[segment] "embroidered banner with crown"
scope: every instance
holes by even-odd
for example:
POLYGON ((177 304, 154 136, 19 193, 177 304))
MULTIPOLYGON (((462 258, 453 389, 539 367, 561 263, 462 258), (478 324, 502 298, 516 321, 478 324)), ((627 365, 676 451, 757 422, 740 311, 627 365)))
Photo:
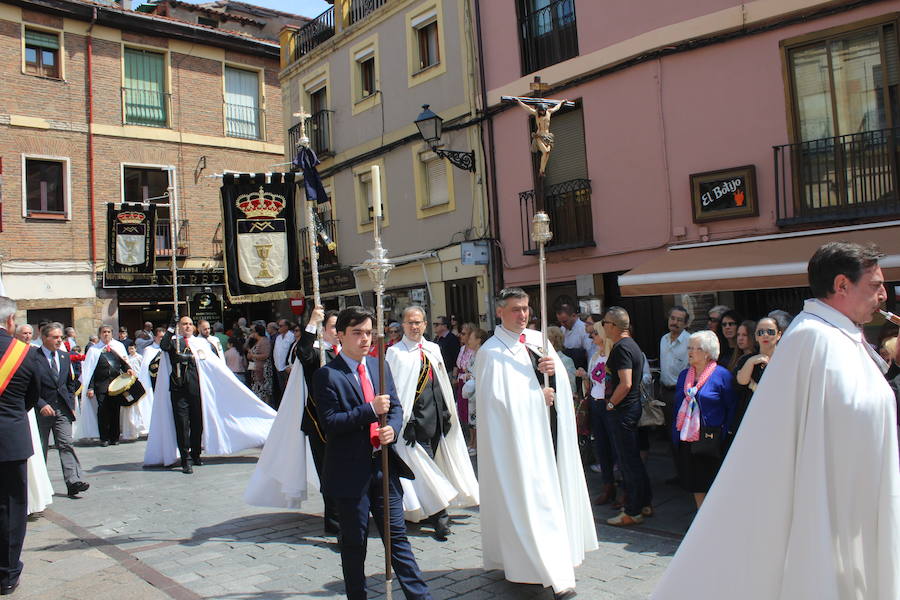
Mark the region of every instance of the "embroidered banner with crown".
POLYGON ((230 302, 237 303, 284 299, 297 296, 301 292, 299 250, 295 217, 295 185, 293 173, 272 173, 267 183, 265 174, 225 174, 221 194, 223 203, 224 251, 227 294, 230 302))
POLYGON ((109 203, 107 212, 108 222, 108 236, 106 272, 119 274, 124 277, 153 275, 155 269, 156 207, 139 204, 122 204, 117 207, 109 203))

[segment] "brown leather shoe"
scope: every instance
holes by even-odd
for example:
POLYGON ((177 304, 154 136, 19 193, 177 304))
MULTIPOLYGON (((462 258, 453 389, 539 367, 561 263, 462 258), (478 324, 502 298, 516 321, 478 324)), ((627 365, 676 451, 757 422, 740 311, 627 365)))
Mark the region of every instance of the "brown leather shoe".
POLYGON ((599 505, 603 505, 608 503, 614 500, 616 496, 616 487, 612 484, 604 484, 602 494, 595 499, 594 504, 599 505))

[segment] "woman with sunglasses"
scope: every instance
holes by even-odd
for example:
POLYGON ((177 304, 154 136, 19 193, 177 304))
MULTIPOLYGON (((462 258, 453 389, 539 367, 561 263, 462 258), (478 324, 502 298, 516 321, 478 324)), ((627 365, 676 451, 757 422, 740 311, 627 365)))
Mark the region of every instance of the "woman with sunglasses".
POLYGON ((738 390, 738 405, 732 431, 735 434, 752 399, 753 394, 775 350, 777 344, 787 326, 787 321, 777 315, 773 317, 763 317, 757 322, 755 330, 755 338, 760 352, 746 359, 736 372, 736 379, 738 390))

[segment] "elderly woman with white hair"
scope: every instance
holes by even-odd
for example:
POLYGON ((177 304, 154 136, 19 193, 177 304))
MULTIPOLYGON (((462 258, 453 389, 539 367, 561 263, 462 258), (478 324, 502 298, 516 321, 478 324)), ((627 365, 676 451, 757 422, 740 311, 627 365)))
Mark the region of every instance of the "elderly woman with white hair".
POLYGON ((714 331, 704 330, 692 334, 688 341, 688 357, 689 367, 680 373, 675 389, 674 400, 675 419, 672 433, 679 469, 680 480, 694 496, 696 504, 699 509, 716 476, 724 458, 725 438, 737 404, 733 376, 728 369, 716 363, 720 350, 718 339, 714 331))

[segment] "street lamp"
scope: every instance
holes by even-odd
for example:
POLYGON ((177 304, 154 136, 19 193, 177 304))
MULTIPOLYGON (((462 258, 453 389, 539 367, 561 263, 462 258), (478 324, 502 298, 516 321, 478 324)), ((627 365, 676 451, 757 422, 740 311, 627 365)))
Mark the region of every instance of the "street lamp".
POLYGON ((474 151, 469 152, 445 150, 436 147, 441 137, 443 120, 440 116, 430 110, 429 104, 422 105, 423 110, 416 119, 415 123, 423 139, 440 158, 445 158, 458 168, 474 172, 475 168, 474 151))

